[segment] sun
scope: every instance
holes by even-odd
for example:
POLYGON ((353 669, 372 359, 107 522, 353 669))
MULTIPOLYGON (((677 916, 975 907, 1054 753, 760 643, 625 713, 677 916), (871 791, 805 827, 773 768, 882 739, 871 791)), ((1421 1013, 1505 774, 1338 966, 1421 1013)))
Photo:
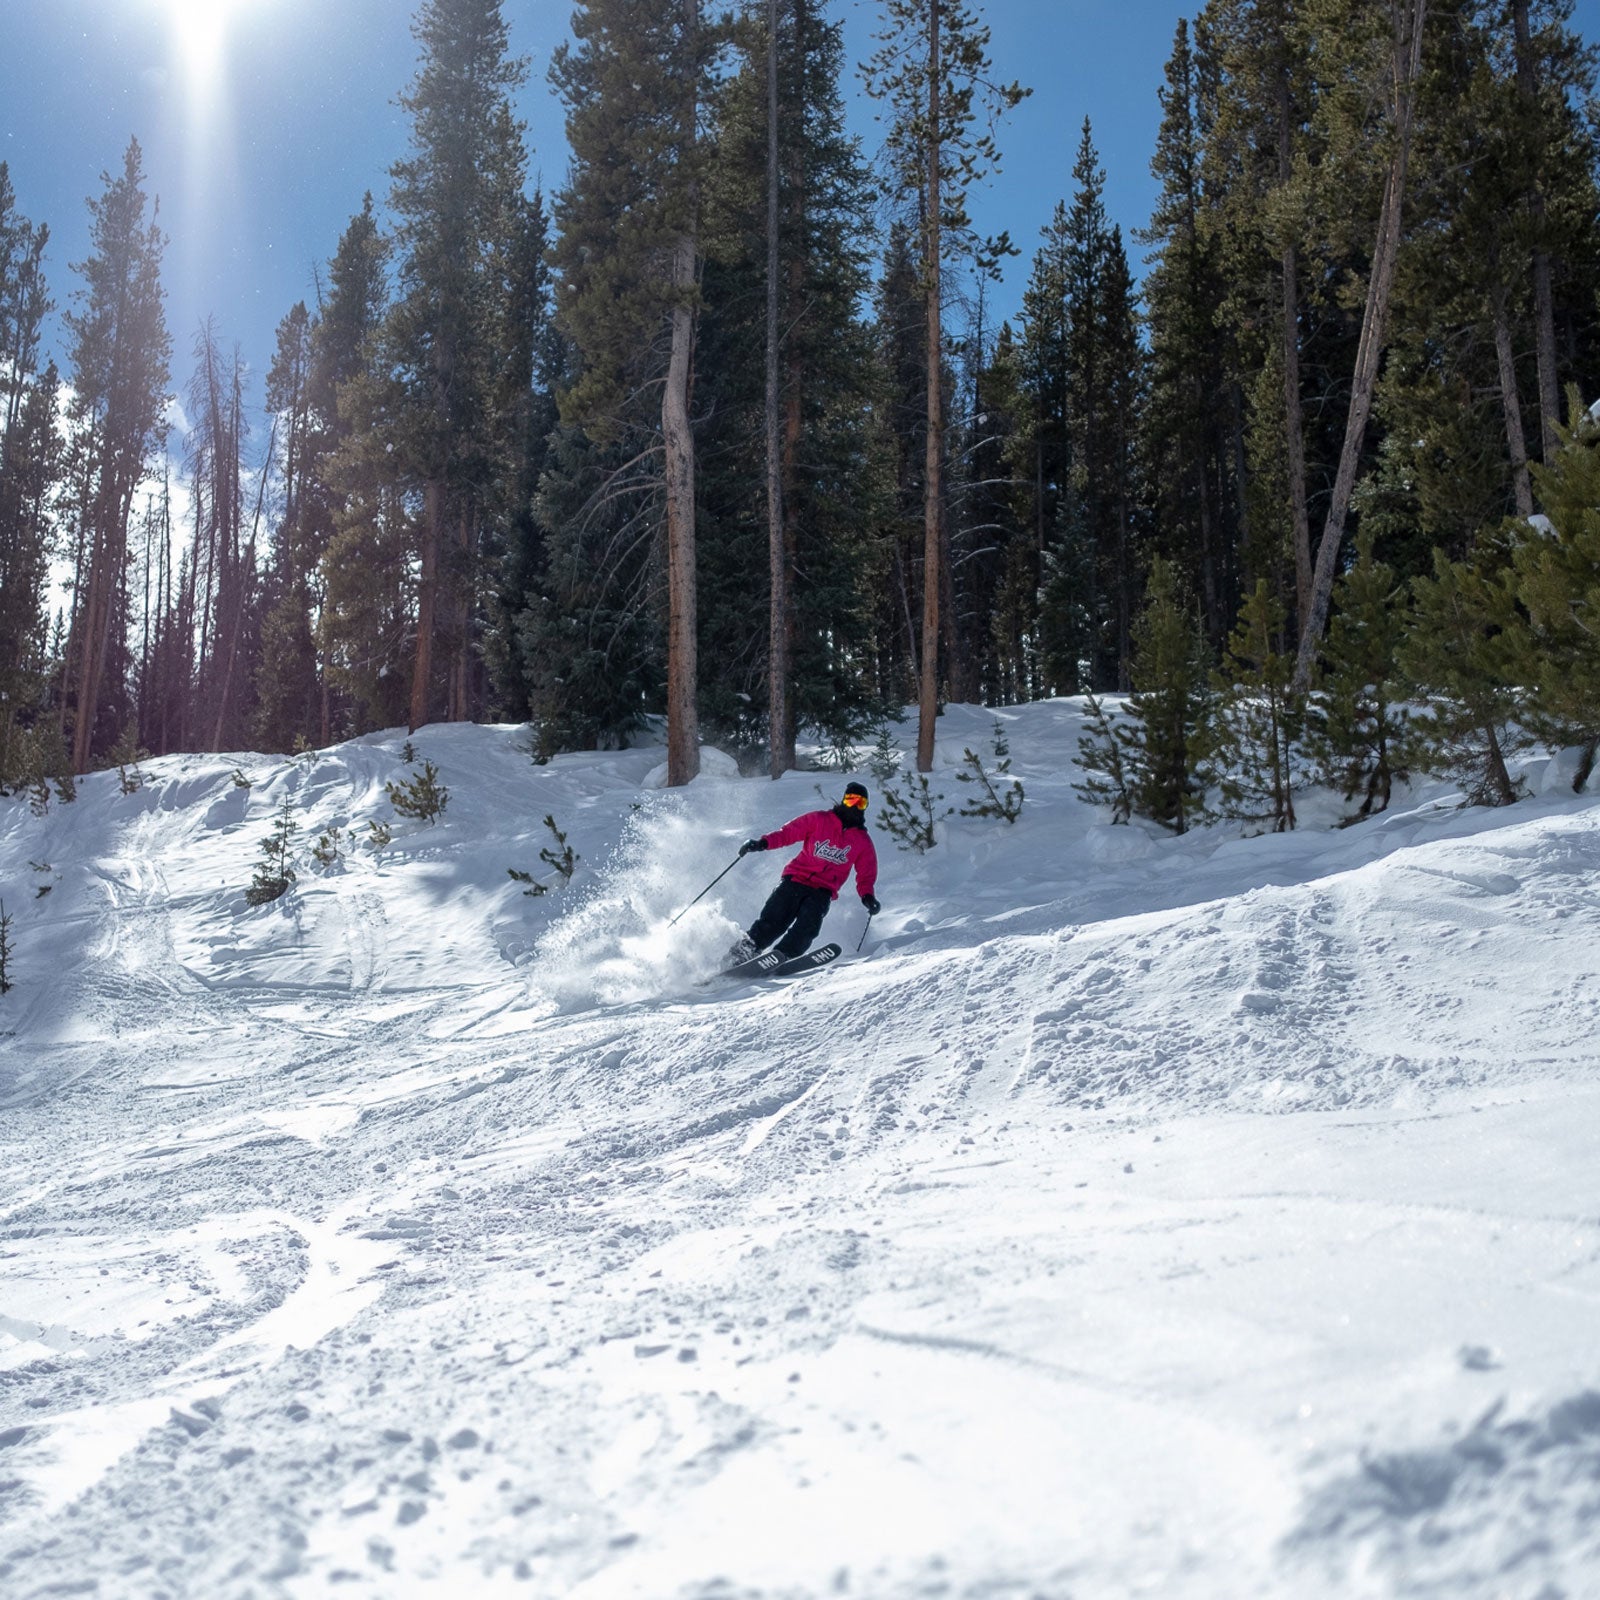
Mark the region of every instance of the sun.
POLYGON ((173 44, 192 92, 204 90, 212 85, 223 67, 230 24, 239 14, 250 8, 253 0, 160 0, 173 44))

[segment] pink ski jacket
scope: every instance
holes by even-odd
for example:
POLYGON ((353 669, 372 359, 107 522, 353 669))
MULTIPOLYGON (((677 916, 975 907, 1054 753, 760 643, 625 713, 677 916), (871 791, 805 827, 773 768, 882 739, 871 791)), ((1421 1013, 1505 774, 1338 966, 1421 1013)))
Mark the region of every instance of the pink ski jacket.
POLYGON ((854 868, 857 892, 863 896, 873 894, 877 870, 876 850, 865 827, 845 827, 832 809, 806 813, 763 837, 769 849, 801 843, 804 847, 785 869, 782 876, 809 886, 827 889, 834 899, 854 868))

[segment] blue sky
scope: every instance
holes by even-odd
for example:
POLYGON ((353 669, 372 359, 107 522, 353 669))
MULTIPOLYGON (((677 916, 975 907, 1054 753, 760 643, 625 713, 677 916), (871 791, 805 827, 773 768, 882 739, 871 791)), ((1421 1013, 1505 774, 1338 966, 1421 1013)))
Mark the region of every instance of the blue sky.
MULTIPOLYGON (((51 226, 50 279, 58 302, 65 305, 88 244, 85 202, 136 134, 169 241, 165 275, 177 387, 186 384, 195 330, 208 314, 259 375, 270 361, 276 324, 296 300, 314 296, 314 276, 369 187, 382 204, 390 163, 405 152, 405 122, 393 101, 416 67, 409 0, 7 0, 0 35, 0 147, 24 214, 51 226), (202 53, 195 18, 226 13, 215 56, 202 53)), ((995 72, 1034 89, 1001 132, 1004 169, 973 201, 974 218, 984 232, 1008 228, 1023 254, 1009 264, 995 303, 1001 315, 1015 312, 1041 227, 1071 187, 1071 169, 1083 117, 1089 115, 1108 176, 1107 209, 1127 235, 1147 221, 1155 192, 1148 165, 1160 114, 1156 96, 1178 19, 1195 8, 1169 0, 991 0, 980 8, 992 29, 995 72)), ((530 78, 522 100, 535 166, 548 188, 559 184, 566 162, 561 113, 544 77, 553 47, 567 32, 566 0, 506 0, 513 48, 531 58, 530 78)), ((835 0, 853 63, 869 55, 878 9, 875 0, 835 0)), ((851 122, 874 154, 880 134, 852 73, 851 122)))

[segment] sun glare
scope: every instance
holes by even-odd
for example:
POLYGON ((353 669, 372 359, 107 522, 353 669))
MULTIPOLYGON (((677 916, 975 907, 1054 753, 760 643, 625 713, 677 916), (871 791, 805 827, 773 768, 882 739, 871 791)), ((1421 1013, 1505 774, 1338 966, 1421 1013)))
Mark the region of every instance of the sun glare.
POLYGON ((203 91, 211 86, 222 68, 230 21, 250 4, 250 0, 162 0, 173 42, 192 91, 203 91))

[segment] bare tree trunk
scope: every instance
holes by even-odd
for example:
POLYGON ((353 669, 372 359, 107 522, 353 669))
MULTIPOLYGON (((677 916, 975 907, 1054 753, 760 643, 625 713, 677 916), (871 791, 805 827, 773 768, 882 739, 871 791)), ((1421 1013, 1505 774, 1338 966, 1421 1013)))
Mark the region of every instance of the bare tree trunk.
POLYGON ((473 716, 472 678, 473 674, 472 629, 476 569, 479 541, 479 514, 475 507, 467 506, 460 511, 456 526, 456 539, 460 557, 456 589, 451 606, 451 617, 455 640, 455 651, 450 670, 447 707, 447 721, 471 721, 473 716))
MULTIPOLYGON (((1292 237, 1283 239, 1281 250, 1283 387, 1285 411, 1285 445, 1296 577, 1297 615, 1302 621, 1309 611, 1312 585, 1312 564, 1306 480, 1302 394, 1299 356, 1298 251, 1292 237)), ((1287 62, 1281 54, 1277 65, 1278 175, 1280 186, 1287 187, 1293 176, 1291 113, 1287 62)))
POLYGON ((929 62, 928 66, 927 199, 925 222, 925 263, 927 299, 927 426, 924 481, 924 601, 919 690, 918 772, 928 773, 933 767, 937 705, 941 583, 941 479, 943 423, 941 277, 941 193, 940 0, 931 0, 928 27, 929 62))
POLYGON ((1396 20, 1394 63, 1396 148, 1386 177, 1345 434, 1330 506, 1318 549, 1309 607, 1301 620, 1301 638, 1292 687, 1297 696, 1306 694, 1325 629, 1344 528, 1385 343, 1387 318, 1399 244, 1409 150, 1427 0, 1410 0, 1409 32, 1396 20))
POLYGON ((258 486, 258 495, 248 547, 241 561, 232 616, 229 623, 223 674, 211 747, 213 751, 222 751, 249 586, 255 572, 255 557, 266 489, 275 447, 277 423, 275 416, 270 433, 267 455, 258 486))
POLYGON ((779 272, 779 188, 778 0, 767 0, 767 111, 766 368, 765 419, 770 598, 769 631, 769 773, 775 779, 795 765, 789 703, 788 558, 784 512, 780 423, 779 272))
MULTIPOLYGON (((1535 220, 1536 236, 1532 256, 1532 276, 1534 289, 1536 326, 1536 351, 1541 432, 1542 458, 1547 464, 1560 445, 1555 429, 1561 415, 1556 358, 1550 260, 1541 238, 1546 212, 1544 195, 1536 180, 1528 201, 1535 220)), ((1531 103, 1537 98, 1538 86, 1532 54, 1528 0, 1510 0, 1515 42, 1517 82, 1520 94, 1531 103)))
POLYGON ((1512 467, 1514 492, 1518 515, 1525 518, 1533 514, 1533 502, 1521 408, 1519 398, 1511 333, 1507 315, 1505 289, 1497 287, 1491 294, 1493 327, 1509 456, 1512 467))
POLYGON ((90 538, 88 589, 81 615, 81 654, 72 751, 72 770, 79 775, 88 771, 93 722, 95 717, 100 664, 96 644, 100 631, 99 622, 104 566, 104 537, 100 527, 95 527, 90 538))
POLYGON ((429 721, 433 645, 438 596, 443 488, 438 479, 430 479, 425 485, 420 579, 418 593, 417 640, 408 718, 408 731, 414 732, 429 721))
MULTIPOLYGON (((667 785, 684 785, 698 775, 695 460, 689 401, 694 343, 698 191, 691 181, 686 199, 686 215, 672 255, 671 351, 662 405, 662 425, 665 449, 668 590, 667 785)), ((685 110, 684 149, 692 149, 698 112, 697 91, 691 89, 685 110)), ((685 0, 685 25, 691 36, 698 32, 699 0, 685 0)))

